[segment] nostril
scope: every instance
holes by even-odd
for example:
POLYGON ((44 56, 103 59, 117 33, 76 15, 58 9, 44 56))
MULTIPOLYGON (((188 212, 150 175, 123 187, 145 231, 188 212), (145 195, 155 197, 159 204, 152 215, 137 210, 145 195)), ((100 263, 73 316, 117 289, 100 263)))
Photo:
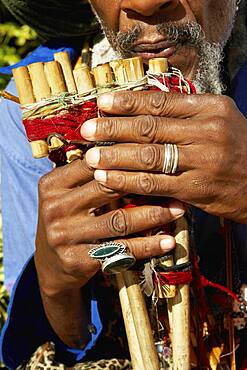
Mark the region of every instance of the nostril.
POLYGON ((121 9, 129 15, 127 16, 137 16, 135 15, 151 16, 160 11, 169 11, 175 9, 178 4, 178 0, 144 0, 146 1, 140 0, 127 0, 122 2, 121 9))
POLYGON ((171 0, 172 1, 168 1, 160 6, 159 10, 163 10, 166 9, 175 8, 177 5, 177 3, 171 0))
POLYGON ((170 1, 160 6, 160 9, 165 9, 169 7, 170 7, 170 6, 172 2, 173 1, 170 1))

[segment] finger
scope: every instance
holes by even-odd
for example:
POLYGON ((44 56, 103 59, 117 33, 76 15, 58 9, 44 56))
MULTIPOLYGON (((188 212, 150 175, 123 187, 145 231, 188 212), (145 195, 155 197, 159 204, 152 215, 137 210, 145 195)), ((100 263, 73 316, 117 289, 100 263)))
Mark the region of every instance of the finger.
POLYGON ((94 240, 122 237, 164 225, 173 221, 185 213, 184 207, 176 203, 168 208, 159 206, 143 206, 126 209, 118 209, 103 215, 95 217, 88 217, 83 219, 79 216, 70 218, 67 222, 54 223, 53 226, 49 228, 50 242, 54 246, 82 243, 89 243, 94 240))
MULTIPOLYGON (((57 252, 62 269, 69 275, 78 278, 87 277, 88 281, 100 268, 102 263, 98 260, 90 257, 89 252, 93 249, 97 248, 101 244, 79 244, 68 247, 59 249, 57 252)), ((156 236, 145 237, 141 237, 117 240, 114 241, 123 243, 134 256, 138 260, 142 260, 154 257, 162 256, 171 251, 176 245, 175 239, 171 236, 167 235, 154 235, 156 236)))
POLYGON ((40 179, 39 189, 45 193, 54 190, 56 193, 58 189, 70 189, 76 187, 74 186, 79 186, 93 180, 93 172, 92 168, 88 165, 86 161, 78 159, 70 164, 55 169, 40 179))
POLYGON ((122 240, 117 241, 124 243, 137 260, 141 260, 148 259, 154 257, 162 256, 167 253, 171 251, 176 246, 176 242, 173 236, 166 235, 158 235, 154 236, 146 237, 133 238, 122 240))
MULTIPOLYGON (((90 149, 86 154, 86 160, 89 166, 99 169, 107 169, 114 170, 114 169, 147 171, 162 172, 164 168, 165 156, 165 146, 156 144, 120 144, 109 147, 99 147, 90 149)), ((193 168, 195 164, 194 162, 193 151, 191 148, 178 146, 179 156, 178 171, 184 171, 193 168)))
MULTIPOLYGON (((113 200, 120 198, 123 194, 115 191, 106 187, 98 182, 94 180, 82 186, 77 187, 70 191, 64 193, 61 201, 60 192, 58 197, 52 199, 48 206, 49 210, 49 219, 52 220, 56 217, 65 217, 69 215, 75 215, 84 210, 93 210, 101 207, 109 203, 113 200)), ((46 213, 47 216, 47 210, 46 213)))
POLYGON ((81 133, 82 137, 90 141, 105 141, 122 142, 145 143, 163 143, 167 142, 176 143, 187 143, 192 141, 190 140, 198 135, 198 121, 190 120, 185 120, 147 115, 140 115, 142 116, 130 117, 107 117, 89 120, 84 123, 81 128, 81 133))
POLYGON ((88 281, 100 268, 100 263, 96 260, 91 258, 89 254, 89 250, 96 248, 99 244, 95 244, 72 244, 68 246, 62 247, 55 249, 55 251, 59 259, 61 267, 66 274, 66 281, 70 275, 72 280, 71 282, 74 286, 76 282, 72 279, 79 278, 80 280, 80 285, 82 285, 81 279, 83 278, 88 281))
POLYGON ((157 174, 142 172, 134 172, 114 171, 96 170, 94 175, 95 179, 101 183, 105 186, 115 190, 116 191, 122 191, 126 193, 132 193, 141 195, 174 197, 175 198, 184 201, 181 197, 181 192, 182 194, 185 187, 187 179, 186 173, 181 173, 177 175, 171 176, 163 174, 157 174))
POLYGON ((125 116, 147 115, 162 116, 178 118, 188 118, 202 113, 211 104, 215 104, 215 99, 213 95, 205 94, 197 95, 199 94, 192 95, 173 93, 166 93, 159 91, 126 91, 122 92, 102 94, 98 99, 98 107, 102 110, 113 115, 125 115, 125 116))

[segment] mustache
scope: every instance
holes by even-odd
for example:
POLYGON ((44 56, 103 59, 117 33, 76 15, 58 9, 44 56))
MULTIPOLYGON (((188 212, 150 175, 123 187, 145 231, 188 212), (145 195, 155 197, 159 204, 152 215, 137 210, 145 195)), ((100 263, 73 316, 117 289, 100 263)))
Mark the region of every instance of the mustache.
MULTIPOLYGON (((205 40, 205 36, 200 25, 196 22, 186 22, 182 23, 174 22, 163 22, 156 25, 157 32, 163 36, 164 36, 165 40, 178 46, 186 45, 191 46, 198 48, 203 40, 205 40)), ((115 44, 118 50, 122 54, 129 57, 133 51, 134 46, 139 40, 143 33, 143 29, 141 25, 137 25, 130 30, 126 32, 118 32, 115 38, 115 44)))

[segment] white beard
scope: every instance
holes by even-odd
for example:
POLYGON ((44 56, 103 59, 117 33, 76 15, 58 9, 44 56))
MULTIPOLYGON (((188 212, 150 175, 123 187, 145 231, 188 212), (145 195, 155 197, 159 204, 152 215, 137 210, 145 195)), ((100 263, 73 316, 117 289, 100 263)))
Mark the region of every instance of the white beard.
POLYGON ((117 54, 113 49, 108 41, 106 37, 100 41, 94 44, 92 56, 92 60, 91 65, 92 63, 92 68, 98 66, 96 65, 107 63, 120 57, 117 54))
MULTIPOLYGON (((218 44, 213 44, 205 43, 199 52, 199 56, 200 58, 198 70, 194 82, 198 93, 203 93, 210 92, 216 94, 221 94, 223 90, 222 84, 220 80, 220 63, 223 57, 222 51, 222 47, 218 44)), ((91 66, 92 68, 100 64, 108 63, 113 60, 121 58, 118 52, 114 51, 112 47, 108 41, 106 37, 94 45, 93 49, 91 66)))

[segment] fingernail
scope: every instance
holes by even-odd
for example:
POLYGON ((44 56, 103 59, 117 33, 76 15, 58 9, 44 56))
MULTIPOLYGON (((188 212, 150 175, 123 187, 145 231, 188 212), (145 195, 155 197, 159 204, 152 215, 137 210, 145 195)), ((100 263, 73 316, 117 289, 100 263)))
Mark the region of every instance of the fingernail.
POLYGON ((107 179, 107 175, 106 171, 102 170, 96 170, 94 174, 94 177, 96 181, 106 183, 107 179))
POLYGON ((111 110, 111 109, 113 106, 114 98, 114 94, 108 93, 107 94, 103 94, 98 97, 97 102, 99 108, 103 110, 111 110))
POLYGON ((100 160, 100 150, 96 148, 91 148, 93 149, 88 150, 85 157, 88 164, 92 167, 93 167, 97 166, 100 160))
POLYGON ((160 242, 160 246, 162 250, 166 252, 167 251, 171 250, 175 246, 175 242, 173 238, 171 237, 166 237, 166 238, 161 240, 160 242))
POLYGON ((95 119, 93 119, 86 121, 81 127, 80 132, 82 137, 89 140, 93 140, 96 132, 97 122, 95 119))
POLYGON ((177 218, 184 215, 185 211, 183 207, 173 206, 169 208, 170 210, 171 215, 175 218, 177 218))

